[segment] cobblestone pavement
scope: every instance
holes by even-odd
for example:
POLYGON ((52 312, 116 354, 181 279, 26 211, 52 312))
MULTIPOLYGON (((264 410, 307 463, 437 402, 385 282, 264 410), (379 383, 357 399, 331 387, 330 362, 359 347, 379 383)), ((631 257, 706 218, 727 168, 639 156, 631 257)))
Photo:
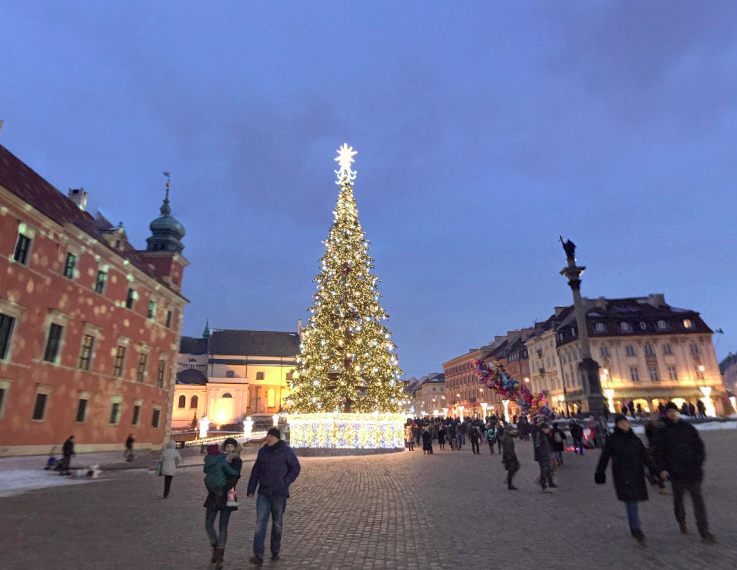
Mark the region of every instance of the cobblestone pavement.
MULTIPOLYGON (((708 454, 705 494, 713 530, 721 543, 711 547, 702 545, 695 534, 679 535, 671 510, 671 497, 655 495, 640 510, 649 543, 645 549, 634 544, 629 534, 623 505, 616 500, 612 486, 596 487, 592 480, 597 451, 581 457, 569 453, 557 475, 558 493, 545 496, 534 483, 537 472, 529 442, 517 443, 523 466, 517 478, 518 492, 508 492, 502 482, 505 474, 498 457, 482 447, 482 456, 471 455, 470 446, 459 452, 447 451, 424 457, 421 451, 353 458, 302 458, 303 472, 293 487, 284 522, 285 535, 281 562, 266 562, 264 568, 322 570, 371 569, 523 569, 570 570, 595 568, 692 570, 696 568, 731 569, 737 567, 737 485, 734 477, 737 455, 737 434, 731 431, 704 433, 708 454)), ((177 570, 208 568, 208 546, 203 527, 203 476, 199 468, 188 467, 175 476, 172 495, 167 501, 160 499, 163 481, 145 471, 118 471, 90 484, 29 491, 19 496, 0 498, 0 566, 3 570, 64 568, 77 570, 140 569, 177 570)), ((254 503, 242 495, 240 510, 231 517, 226 569, 248 568, 255 518, 254 503)), ((248 473, 253 460, 247 457, 243 468, 248 473)))

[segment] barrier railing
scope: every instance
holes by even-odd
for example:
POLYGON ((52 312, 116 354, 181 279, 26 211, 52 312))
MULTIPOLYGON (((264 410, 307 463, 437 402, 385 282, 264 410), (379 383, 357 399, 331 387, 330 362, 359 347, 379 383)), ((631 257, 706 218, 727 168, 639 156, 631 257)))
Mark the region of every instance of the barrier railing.
POLYGON ((265 438, 268 432, 264 431, 255 431, 251 433, 249 438, 246 438, 246 433, 234 434, 223 434, 219 436, 197 439, 184 442, 185 447, 199 446, 221 442, 228 438, 241 439, 246 439, 246 441, 265 438))

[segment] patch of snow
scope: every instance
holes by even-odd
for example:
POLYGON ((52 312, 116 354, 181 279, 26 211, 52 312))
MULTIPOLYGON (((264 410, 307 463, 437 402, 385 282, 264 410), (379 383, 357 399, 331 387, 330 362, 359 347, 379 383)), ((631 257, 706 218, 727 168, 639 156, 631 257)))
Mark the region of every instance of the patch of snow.
POLYGON ((0 471, 0 497, 14 495, 30 489, 35 489, 78 484, 90 481, 90 478, 78 478, 74 475, 70 476, 60 476, 58 472, 41 470, 24 470, 14 470, 0 471))

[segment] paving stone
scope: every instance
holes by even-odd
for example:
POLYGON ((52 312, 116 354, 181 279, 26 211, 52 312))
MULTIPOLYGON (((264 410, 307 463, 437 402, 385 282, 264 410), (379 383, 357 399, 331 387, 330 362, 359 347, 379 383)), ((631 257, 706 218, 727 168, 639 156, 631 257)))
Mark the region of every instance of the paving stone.
MULTIPOLYGON (((285 516, 282 561, 264 564, 264 568, 320 570, 418 570, 539 568, 573 570, 603 567, 613 570, 691 570, 695 567, 723 570, 737 568, 737 486, 734 482, 737 434, 725 431, 704 433, 708 456, 704 489, 712 527, 721 544, 711 547, 700 544, 687 502, 692 535, 680 536, 672 512, 672 498, 652 493, 650 502, 641 505, 641 517, 649 546, 638 547, 629 534, 624 506, 616 500, 612 485, 594 486, 593 473, 598 451, 580 457, 569 453, 555 477, 560 487, 554 495, 543 494, 534 482, 538 473, 529 441, 517 443, 522 468, 516 480, 519 492, 507 492, 499 454, 489 455, 487 446, 478 457, 467 447, 460 452, 436 450, 433 456, 424 456, 420 450, 379 456, 301 458, 303 473, 294 485, 285 516)), ((142 469, 107 473, 104 479, 87 484, 31 491, 19 496, 0 498, 0 568, 5 570, 69 568, 77 570, 112 570, 135 569, 176 570, 207 568, 209 551, 204 529, 204 491, 202 471, 188 467, 176 475, 170 499, 160 499, 164 480, 142 469)), ((226 569, 248 568, 255 520, 255 501, 240 495, 241 507, 231 518, 226 569)), ((253 460, 247 457, 243 470, 249 472, 253 460)))

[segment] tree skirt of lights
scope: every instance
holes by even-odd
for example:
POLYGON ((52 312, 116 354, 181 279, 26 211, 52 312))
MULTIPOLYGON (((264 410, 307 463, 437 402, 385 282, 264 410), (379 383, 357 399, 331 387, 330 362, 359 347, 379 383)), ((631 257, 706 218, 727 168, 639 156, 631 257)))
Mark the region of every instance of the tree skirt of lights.
POLYGON ((311 414, 289 414, 288 419, 291 447, 300 455, 359 455, 400 451, 404 450, 404 428, 406 421, 406 416, 402 414, 380 413, 309 413, 311 414))

